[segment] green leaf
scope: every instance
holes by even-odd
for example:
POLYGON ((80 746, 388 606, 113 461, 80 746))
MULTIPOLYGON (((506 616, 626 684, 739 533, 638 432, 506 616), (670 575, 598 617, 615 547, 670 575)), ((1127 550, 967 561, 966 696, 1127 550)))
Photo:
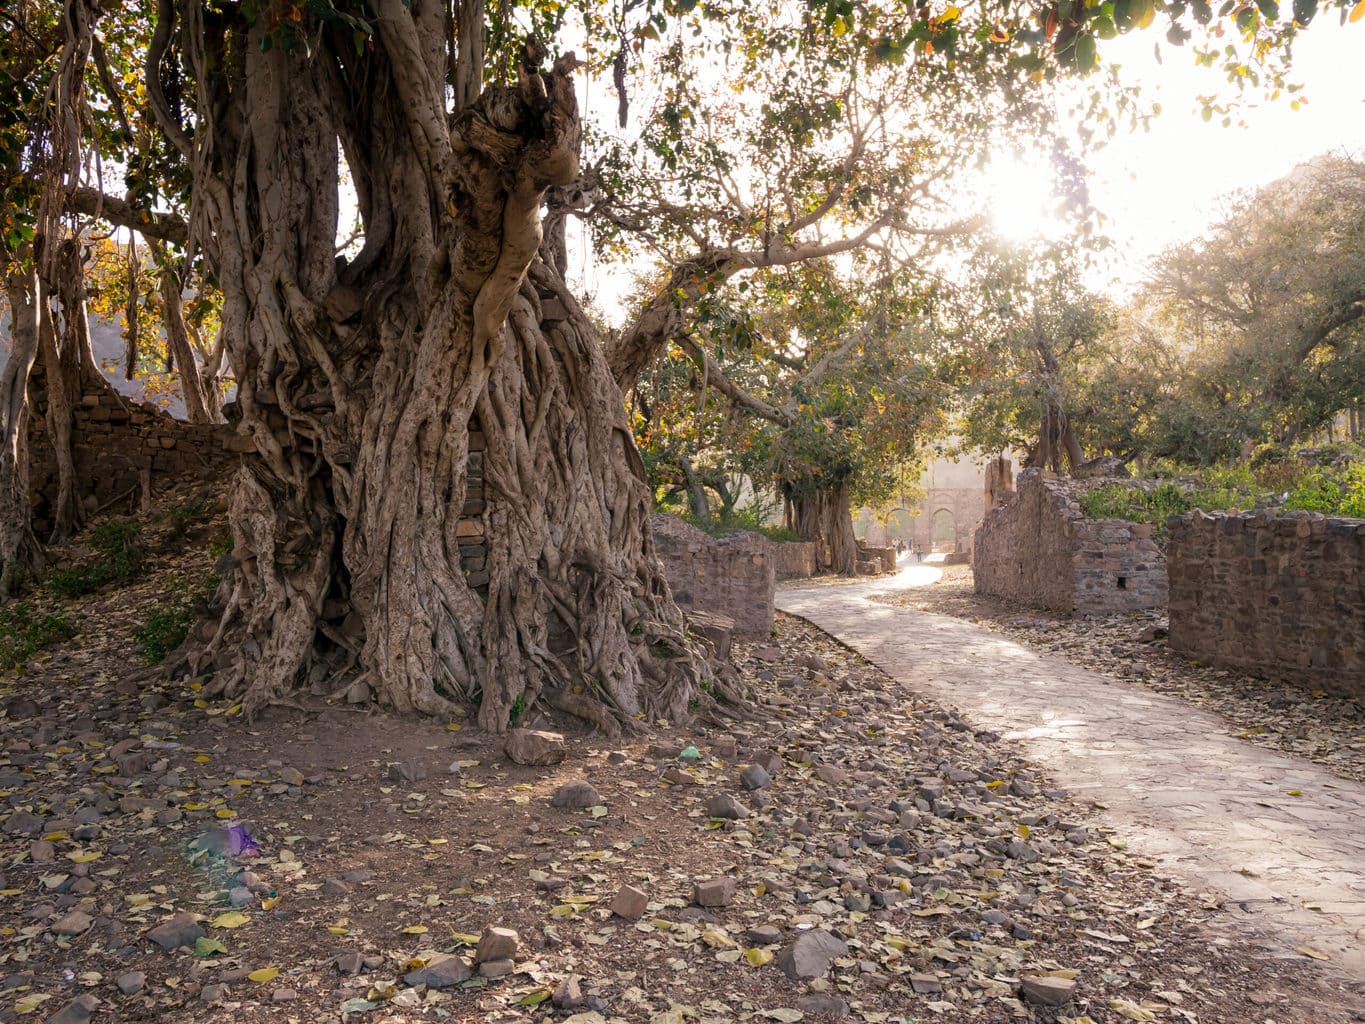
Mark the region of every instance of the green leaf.
POLYGON ((1078 36, 1076 43, 1076 61, 1078 70, 1085 73, 1093 69, 1097 60, 1097 48, 1094 36, 1086 34, 1078 36))
POLYGON ((194 956, 204 958, 217 954, 225 954, 229 952, 226 946, 218 940, 207 936, 202 936, 195 940, 194 949, 194 956))

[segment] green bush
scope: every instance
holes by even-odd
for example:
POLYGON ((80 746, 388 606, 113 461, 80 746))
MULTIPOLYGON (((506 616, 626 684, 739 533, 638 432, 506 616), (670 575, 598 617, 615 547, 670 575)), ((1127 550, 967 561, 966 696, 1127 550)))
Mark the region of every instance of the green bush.
POLYGON ((173 536, 178 537, 184 536, 192 526, 206 518, 209 511, 209 504, 204 501, 198 501, 177 506, 171 509, 167 514, 173 536))
POLYGON ((1314 511, 1327 515, 1365 518, 1365 462, 1337 470, 1320 469, 1309 471, 1289 494, 1283 505, 1284 509, 1314 511))
POLYGON ((9 670, 21 667, 26 660, 38 651, 75 636, 77 631, 66 616, 58 614, 48 614, 35 619, 31 608, 26 604, 20 603, 6 609, 0 609, 0 669, 9 670))
POLYGON ((74 567, 51 571, 46 578, 47 587, 55 594, 69 598, 92 592, 112 583, 122 585, 133 581, 141 572, 143 553, 137 542, 141 527, 133 520, 112 519, 91 530, 87 541, 99 554, 94 560, 74 567))
POLYGON ((1187 511, 1192 507, 1182 489, 1174 483, 1167 483, 1149 491, 1117 484, 1110 484, 1091 490, 1080 498, 1081 509, 1089 519, 1114 519, 1153 524, 1155 533, 1163 533, 1168 518, 1187 511))
POLYGON ((676 512, 684 519, 692 525, 714 537, 723 537, 742 531, 758 533, 775 542, 799 541, 800 537, 795 532, 782 527, 773 526, 762 522, 756 510, 752 508, 740 508, 703 520, 686 512, 676 512))
POLYGON ((183 642, 187 636, 192 614, 190 609, 182 606, 160 605, 153 609, 144 624, 133 629, 135 648, 149 663, 156 664, 160 662, 183 642))

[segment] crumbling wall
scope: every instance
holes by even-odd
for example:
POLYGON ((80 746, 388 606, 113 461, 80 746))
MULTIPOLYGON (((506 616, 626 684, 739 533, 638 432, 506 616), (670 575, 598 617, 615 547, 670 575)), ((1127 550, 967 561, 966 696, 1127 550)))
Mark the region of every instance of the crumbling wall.
POLYGON ((659 514, 652 517, 655 546, 677 603, 685 612, 694 610, 724 615, 734 620, 736 635, 765 638, 770 635, 774 617, 775 575, 770 542, 760 535, 745 531, 717 540, 677 517, 659 514))
POLYGON ((1327 517, 1305 512, 1275 514, 1263 512, 1235 514, 1191 512, 1171 520, 1167 557, 1170 571, 1169 644, 1174 650, 1203 661, 1365 699, 1365 520, 1327 517))
POLYGON ((1021 472, 1013 501, 990 510, 974 535, 973 558, 975 591, 1047 609, 1058 614, 1111 614, 1164 606, 1167 597, 1166 560, 1152 538, 1152 526, 1120 520, 1089 520, 1082 513, 1078 497, 1091 487, 1105 483, 1101 479, 1076 483, 1037 469, 1021 472))

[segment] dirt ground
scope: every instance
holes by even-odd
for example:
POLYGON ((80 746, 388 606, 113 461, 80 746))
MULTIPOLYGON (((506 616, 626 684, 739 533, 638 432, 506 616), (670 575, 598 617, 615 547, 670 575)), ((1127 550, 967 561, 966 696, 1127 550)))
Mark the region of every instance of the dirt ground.
POLYGON ((736 644, 735 664, 755 689, 755 704, 726 726, 660 726, 639 741, 613 745, 572 722, 531 711, 518 725, 564 732, 568 757, 558 766, 519 766, 465 718, 442 723, 325 704, 271 712, 248 724, 227 704, 200 700, 195 680, 129 681, 141 669, 129 633, 148 607, 209 572, 208 525, 162 546, 143 582, 70 605, 80 635, 0 684, 0 1021, 354 1021, 625 1022, 786 1021, 949 1022, 1323 1024, 1365 1019, 1357 996, 1322 977, 1311 954, 1278 960, 1229 936, 1216 901, 1169 883, 1009 745, 945 707, 909 692, 801 621, 779 617, 773 636, 736 644), (474 974, 479 936, 490 926, 515 930, 514 947, 474 974), (613 899, 628 884, 644 893, 639 919, 612 914, 613 899), (573 782, 591 786, 578 810, 552 805, 554 795, 573 782), (183 930, 163 949, 151 936, 178 914, 183 930))

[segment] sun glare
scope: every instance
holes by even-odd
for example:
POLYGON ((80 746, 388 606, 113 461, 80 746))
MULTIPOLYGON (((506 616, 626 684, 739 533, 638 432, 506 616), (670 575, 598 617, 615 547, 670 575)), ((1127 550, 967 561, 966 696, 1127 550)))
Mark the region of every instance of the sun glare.
POLYGON ((997 154, 988 166, 984 178, 986 208, 995 231, 1008 240, 1021 243, 1033 240, 1055 238, 1066 227, 1057 213, 1058 199, 1055 193, 1052 170, 1044 158, 1030 155, 997 154))

